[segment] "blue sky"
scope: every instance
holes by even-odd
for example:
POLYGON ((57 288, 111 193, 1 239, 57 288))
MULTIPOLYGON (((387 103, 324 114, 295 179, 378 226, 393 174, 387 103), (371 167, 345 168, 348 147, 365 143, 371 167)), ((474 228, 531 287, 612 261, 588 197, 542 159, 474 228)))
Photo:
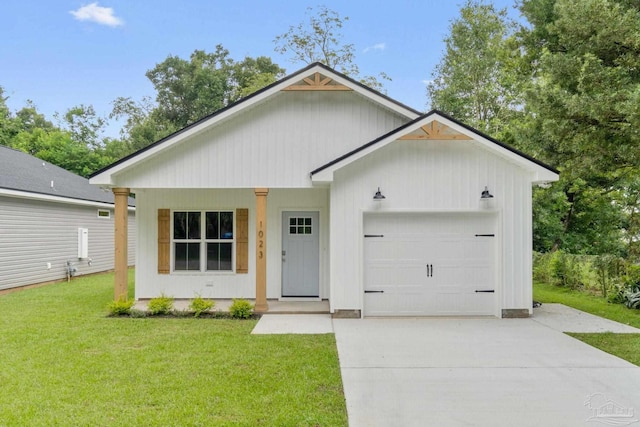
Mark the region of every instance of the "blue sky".
MULTIPOLYGON (((438 0, 352 1, 209 0, 101 0, 97 2, 69 0, 10 0, 2 5, 2 24, 0 30, 0 84, 9 98, 7 102, 12 111, 19 110, 29 99, 52 121, 54 112, 62 113, 77 104, 93 105, 100 115, 109 115, 112 100, 120 96, 137 99, 155 94, 144 73, 172 54, 186 59, 194 49, 213 51, 221 43, 237 61, 247 56, 269 56, 289 73, 303 67, 303 63, 293 63, 274 51, 273 38, 307 19, 306 8, 323 5, 349 19, 343 29, 344 41, 354 44, 357 63, 363 75, 376 75, 383 70, 394 80, 385 84, 388 95, 420 111, 428 108, 425 85, 444 50, 442 39, 447 34, 450 21, 457 17, 461 1, 438 0)), ((508 8, 510 16, 517 18, 519 13, 513 9, 515 0, 494 0, 495 6, 508 8)), ((107 133, 117 136, 117 124, 113 124, 107 133)))

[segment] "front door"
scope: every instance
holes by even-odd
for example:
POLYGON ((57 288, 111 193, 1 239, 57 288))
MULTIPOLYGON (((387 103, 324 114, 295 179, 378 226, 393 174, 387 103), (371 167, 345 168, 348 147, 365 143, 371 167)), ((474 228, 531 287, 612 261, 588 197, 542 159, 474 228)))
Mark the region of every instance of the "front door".
POLYGON ((303 211, 297 212, 287 211, 282 213, 282 297, 319 297, 319 213, 315 211, 303 211))

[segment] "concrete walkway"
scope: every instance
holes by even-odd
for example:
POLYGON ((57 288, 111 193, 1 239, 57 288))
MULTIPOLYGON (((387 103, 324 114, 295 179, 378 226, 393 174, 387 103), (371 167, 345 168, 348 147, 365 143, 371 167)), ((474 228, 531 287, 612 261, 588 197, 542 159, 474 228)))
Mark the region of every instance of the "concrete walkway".
POLYGON ((636 328, 617 322, 606 319, 568 307, 562 304, 543 304, 542 306, 534 309, 533 320, 540 323, 562 332, 591 333, 609 332, 620 333, 640 333, 640 329, 636 328))

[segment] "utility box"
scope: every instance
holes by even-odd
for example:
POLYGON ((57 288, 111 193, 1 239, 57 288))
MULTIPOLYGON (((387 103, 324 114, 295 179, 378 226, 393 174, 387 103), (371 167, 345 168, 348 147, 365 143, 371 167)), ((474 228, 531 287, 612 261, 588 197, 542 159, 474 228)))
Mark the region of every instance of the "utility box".
POLYGON ((88 228, 78 228, 78 259, 85 259, 89 257, 88 244, 89 240, 88 239, 88 228))

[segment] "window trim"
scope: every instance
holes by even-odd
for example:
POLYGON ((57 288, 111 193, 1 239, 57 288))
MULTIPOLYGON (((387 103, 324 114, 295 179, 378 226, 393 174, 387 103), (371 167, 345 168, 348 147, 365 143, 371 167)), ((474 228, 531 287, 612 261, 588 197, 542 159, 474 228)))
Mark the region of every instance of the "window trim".
POLYGON ((170 272, 181 275, 192 274, 236 274, 236 260, 237 232, 236 209, 219 209, 171 209, 170 224, 170 272), (233 237, 230 239, 206 239, 206 213, 221 213, 223 212, 232 214, 232 227, 233 237), (174 219, 176 213, 200 213, 200 239, 174 239, 174 219), (175 243, 200 243, 199 253, 200 257, 200 268, 196 270, 175 270, 175 243), (231 269, 227 270, 207 270, 207 243, 231 243, 231 269))

